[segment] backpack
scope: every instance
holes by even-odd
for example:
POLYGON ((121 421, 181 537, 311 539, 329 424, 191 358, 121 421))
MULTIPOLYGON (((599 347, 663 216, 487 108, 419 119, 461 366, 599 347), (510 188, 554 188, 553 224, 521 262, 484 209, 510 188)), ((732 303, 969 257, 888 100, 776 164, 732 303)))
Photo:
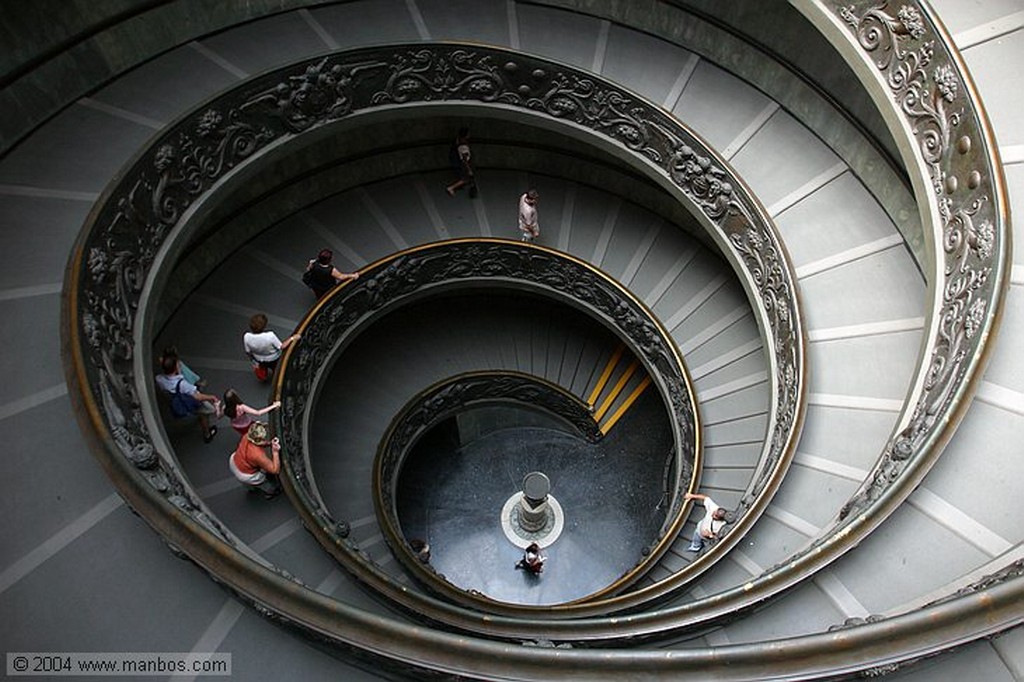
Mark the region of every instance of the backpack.
POLYGON ((180 392, 180 385, 184 378, 181 378, 176 385, 175 392, 171 395, 170 406, 172 414, 176 418, 182 418, 190 416, 196 413, 199 407, 199 401, 191 395, 180 392))

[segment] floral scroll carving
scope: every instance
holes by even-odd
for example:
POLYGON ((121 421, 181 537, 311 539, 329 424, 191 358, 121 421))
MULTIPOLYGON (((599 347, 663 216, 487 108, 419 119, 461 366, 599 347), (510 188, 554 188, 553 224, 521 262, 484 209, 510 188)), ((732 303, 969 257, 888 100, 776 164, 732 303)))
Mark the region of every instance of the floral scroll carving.
POLYGON ((302 330, 302 342, 286 362, 281 395, 285 408, 281 416, 284 452, 297 481, 306 485, 311 479, 302 449, 305 413, 310 396, 316 395, 316 372, 330 362, 331 354, 342 336, 349 335, 393 305, 427 287, 470 282, 515 282, 531 285, 541 292, 567 300, 605 321, 631 344, 664 389, 675 426, 680 477, 685 482, 692 472, 696 426, 692 393, 669 338, 636 302, 605 277, 587 267, 549 251, 503 241, 472 240, 441 243, 412 250, 385 261, 350 284, 336 291, 302 330))
MULTIPOLYGON (((694 393, 669 336, 634 298, 607 276, 590 267, 551 250, 505 240, 467 239, 423 245, 384 260, 363 271, 358 279, 333 290, 301 327, 302 341, 287 355, 281 368, 280 395, 284 407, 274 417, 281 435, 284 473, 293 483, 294 496, 306 517, 316 521, 308 526, 321 544, 352 571, 380 571, 367 553, 338 529, 338 523, 318 492, 305 443, 309 415, 323 377, 320 370, 333 362, 338 350, 381 316, 426 292, 445 288, 486 285, 531 290, 540 295, 568 303, 613 330, 641 360, 666 402, 675 447, 666 460, 676 475, 672 476, 660 541, 682 512, 682 500, 695 466, 698 427, 694 393)), ((393 489, 400 463, 416 437, 443 417, 467 402, 489 399, 511 400, 540 407, 561 418, 583 437, 595 441, 601 436, 586 405, 537 378, 514 374, 475 373, 454 378, 422 396, 396 418, 378 453, 375 502, 394 528, 393 489)), ((403 546, 400 538, 389 539, 394 547, 403 546)))
MULTIPOLYGON (((746 493, 754 500, 778 472, 795 439, 803 390, 801 334, 789 269, 783 266, 779 241, 746 188, 711 150, 670 115, 598 77, 529 56, 482 46, 443 44, 367 48, 304 61, 246 81, 164 130, 135 160, 92 215, 84 233, 69 321, 78 342, 76 359, 90 401, 105 424, 101 435, 151 490, 229 543, 235 541, 212 518, 177 469, 173 454, 147 428, 149 376, 136 376, 138 349, 133 339, 150 303, 141 299, 145 285, 168 272, 190 229, 184 216, 236 170, 257 160, 270 145, 279 145, 360 111, 438 101, 493 103, 570 123, 622 146, 622 150, 671 180, 694 211, 702 214, 758 301, 754 309, 772 311, 761 321, 779 358, 772 381, 777 395, 756 483, 746 493)), ((542 286, 570 291, 584 303, 600 310, 634 342, 654 371, 667 375, 674 360, 661 339, 661 331, 640 311, 607 294, 580 273, 553 262, 544 270, 542 286)), ((383 305, 431 276, 435 262, 410 254, 366 280, 352 304, 332 310, 333 322, 344 323, 383 305)), ((499 265, 517 276, 528 270, 534 256, 479 261, 478 270, 499 265)), ((668 382, 665 395, 678 413, 686 402, 684 385, 668 382)), ((324 358, 303 350, 294 360, 306 370, 324 358)), ((285 401, 282 419, 299 419, 300 404, 285 401)), ((304 337, 303 347, 315 348, 318 330, 313 328, 304 337)), ((345 525, 325 512, 321 521, 336 527, 345 525)), ((297 481, 307 480, 307 472, 297 471, 297 481)), ((287 448, 302 447, 290 439, 287 448)))
POLYGON ((925 383, 908 422, 886 447, 869 483, 846 503, 839 518, 844 519, 863 511, 896 481, 946 419, 966 378, 969 364, 978 356, 984 335, 978 333, 991 323, 994 288, 991 276, 1001 246, 996 230, 990 173, 975 141, 981 137, 979 120, 966 115, 965 87, 958 67, 917 6, 904 2, 894 9, 886 1, 839 8, 839 14, 885 79, 893 104, 902 112, 917 142, 920 156, 929 174, 942 226, 941 251, 941 309, 937 312, 938 335, 927 362, 925 383))

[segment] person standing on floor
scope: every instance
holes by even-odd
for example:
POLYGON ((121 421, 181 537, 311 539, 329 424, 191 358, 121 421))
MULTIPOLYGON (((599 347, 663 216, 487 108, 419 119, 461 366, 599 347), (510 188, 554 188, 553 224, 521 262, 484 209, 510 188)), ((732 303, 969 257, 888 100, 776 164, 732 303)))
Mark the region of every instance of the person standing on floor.
POLYGON ((232 428, 242 435, 246 434, 250 425, 255 421, 255 417, 261 416, 282 406, 279 400, 261 409, 256 409, 244 404, 239 394, 233 389, 228 389, 223 396, 223 413, 230 419, 232 428))
POLYGON ((313 292, 318 300, 337 285, 343 282, 357 279, 359 276, 358 272, 344 273, 338 270, 333 264, 333 252, 326 248, 321 250, 316 258, 309 260, 303 276, 303 281, 313 292))
POLYGON ((450 197, 467 185, 470 198, 475 198, 477 194, 477 188, 471 158, 471 152, 469 144, 469 127, 461 127, 450 148, 449 155, 449 161, 456 177, 455 181, 446 187, 446 191, 450 197))
POLYGON ((243 337, 243 343, 246 354, 252 361, 257 379, 265 382, 276 367, 283 350, 302 337, 298 334, 294 334, 281 341, 273 331, 267 330, 268 319, 265 314, 259 313, 251 317, 249 325, 250 331, 245 333, 243 337))
POLYGON ((539 545, 535 541, 525 548, 523 558, 516 564, 515 569, 523 569, 534 575, 540 574, 543 570, 544 563, 547 559, 541 552, 539 545))
POLYGON ((695 493, 685 493, 685 500, 700 500, 705 508, 705 515, 698 523, 687 551, 698 552, 702 550, 706 540, 716 540, 727 522, 727 511, 715 503, 709 496, 695 493))
POLYGON ((539 197, 538 191, 531 189, 520 197, 519 206, 519 214, 518 223, 522 241, 527 242, 533 242, 540 234, 537 209, 536 207, 539 197))
POLYGON ((161 360, 161 373, 156 376, 156 384, 170 396, 171 412, 175 418, 185 418, 191 416, 196 416, 201 429, 204 443, 210 443, 217 432, 217 427, 210 424, 209 416, 217 416, 219 404, 218 397, 204 393, 186 379, 182 372, 180 360, 175 356, 165 354, 161 360))
POLYGON ((242 436, 236 449, 229 458, 229 468, 235 478, 252 490, 261 490, 266 500, 278 496, 282 489, 277 475, 280 470, 280 443, 278 438, 269 439, 269 426, 262 422, 252 422, 246 434, 242 436), (272 453, 268 456, 265 449, 269 444, 272 453))
POLYGON ((427 565, 430 562, 431 550, 429 543, 421 539, 415 538, 409 541, 409 546, 413 553, 420 562, 427 565))

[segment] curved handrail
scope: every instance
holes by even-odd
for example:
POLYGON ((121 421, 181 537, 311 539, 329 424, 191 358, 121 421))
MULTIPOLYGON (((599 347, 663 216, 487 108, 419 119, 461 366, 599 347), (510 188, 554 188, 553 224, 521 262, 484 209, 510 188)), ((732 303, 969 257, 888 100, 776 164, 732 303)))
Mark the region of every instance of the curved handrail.
POLYGON ((413 552, 401 527, 397 505, 398 483, 405 463, 420 440, 442 422, 477 406, 494 404, 517 405, 522 409, 537 410, 556 418, 565 431, 592 443, 598 443, 603 436, 588 404, 565 388, 539 377, 516 371, 481 370, 461 373, 438 382, 413 396, 393 419, 381 441, 374 463, 373 485, 374 505, 384 535, 394 554, 408 571, 436 589, 443 590, 447 587, 445 577, 423 563, 413 552))
MULTIPOLYGON (((1016 598, 1020 598, 1020 591, 1017 587, 1019 579, 1007 584, 1010 579, 1019 577, 1011 576, 995 586, 991 592, 987 592, 970 599, 966 598, 962 601, 969 602, 969 608, 964 611, 964 622, 969 621, 976 629, 963 636, 951 636, 948 630, 940 630, 936 627, 937 636, 931 639, 928 646, 948 646, 950 642, 963 641, 965 637, 972 636, 976 637, 978 632, 993 632, 998 627, 1004 627, 1007 622, 1019 621, 1019 613, 1014 615, 1012 619, 1004 619, 997 622, 994 617, 992 624, 979 624, 981 614, 987 609, 991 612, 1003 607, 1005 594, 1015 594, 1016 598), (988 606, 982 605, 983 601, 988 606)), ((994 232, 994 250, 989 260, 996 264, 996 276, 988 279, 996 280, 1002 284, 996 286, 1005 286, 1006 255, 1008 251, 1008 240, 1006 216, 1006 210, 1001 181, 999 168, 994 147, 988 138, 990 134, 983 123, 981 139, 974 139, 974 143, 981 143, 986 148, 979 153, 984 157, 984 163, 980 164, 992 172, 985 179, 994 178, 992 192, 992 203, 999 202, 999 206, 995 213, 995 220, 988 225, 994 232)), ((954 388, 947 393, 951 401, 946 406, 952 405, 952 409, 955 417, 959 411, 963 409, 962 404, 966 402, 961 395, 956 395, 958 391, 956 387, 969 384, 973 377, 977 376, 980 360, 976 360, 978 354, 974 354, 970 361, 959 366, 954 388)), ((976 321, 971 323, 971 338, 975 340, 978 336, 987 337, 991 331, 991 317, 996 317, 1000 303, 998 299, 992 303, 992 298, 988 296, 990 318, 979 325, 976 321)), ((894 632, 905 633, 923 638, 922 634, 926 629, 920 621, 905 626, 903 621, 894 619, 888 623, 890 633, 894 632)), ((119 458, 129 457, 131 443, 127 441, 115 443, 106 437, 107 455, 119 458)), ((800 640, 801 644, 805 644, 809 647, 817 647, 816 651, 826 651, 828 646, 834 646, 836 641, 813 637, 800 640)), ((870 661, 880 660, 880 655, 870 659, 868 663, 861 663, 858 669, 854 663, 837 663, 830 669, 834 671, 861 669, 870 665, 870 661)), ((727 647, 717 651, 724 658, 720 660, 733 660, 738 664, 742 657, 736 649, 727 647)), ((952 610, 934 606, 934 610, 929 610, 926 614, 941 618, 941 625, 947 623, 952 610)), ((857 645, 865 639, 860 636, 859 627, 842 640, 851 645, 857 645)), ((424 651, 422 661, 436 661, 436 657, 424 651)), ((775 651, 780 652, 797 650, 780 645, 775 651)), ((112 316, 121 315, 116 306, 107 312, 112 316)), ((454 668, 446 663, 437 663, 439 668, 450 670, 454 668)), ((86 400, 92 409, 96 410, 97 400, 86 400)), ((639 655, 631 661, 641 666, 643 657, 639 655)), ((863 627, 877 631, 880 627, 870 625, 863 627)), ((842 655, 846 658, 853 658, 847 649, 842 655)), ((961 314, 955 318, 958 323, 965 318, 961 314)), ((969 237, 974 228, 973 224, 970 229, 965 231, 969 237)), ((981 225, 985 224, 983 220, 979 222, 972 219, 971 222, 981 225)), ((955 240, 962 244, 967 244, 970 240, 955 240)), ((961 324, 961 329, 966 332, 967 324, 961 324)), ((107 425, 103 425, 101 433, 106 433, 107 425)), ((93 378, 92 372, 86 380, 90 382, 93 378)), ((92 384, 83 382, 80 386, 84 387, 92 384)), ((961 66, 957 57, 957 72, 961 66)), ((88 335, 90 330, 84 328, 83 332, 88 335)), ((79 356, 79 369, 83 366, 79 356)), ((131 279, 126 286, 133 286, 131 279)), ((110 416, 104 415, 109 424, 110 416)), ((976 310, 972 315, 972 320, 977 314, 976 310)), ((810 11, 824 11, 817 8, 810 11)), ((928 418, 935 418, 935 415, 928 415, 928 418)), ((931 624, 936 626, 936 621, 932 620, 931 624)), ((963 224, 963 220, 961 216, 958 220, 963 224)), ((135 414, 131 412, 131 418, 135 418, 135 414)), ((977 342, 967 346, 974 347, 977 342)), ((765 655, 762 648, 760 655, 765 655)), ((957 607, 962 603, 957 601, 957 607)), ((983 316, 986 311, 981 310, 983 316)), ((81 253, 78 258, 81 262, 81 253)), ((469 651, 465 654, 469 657, 469 651)), ((763 665, 763 659, 759 662, 763 665)), ((923 650, 919 648, 914 651, 923 650)), ((699 665, 693 668, 698 669, 699 665)), ((966 208, 970 208, 969 203, 966 208)), ((942 440, 941 436, 938 441, 942 440)))
MULTIPOLYGON (((1004 236, 1004 229, 1006 225, 1006 221, 999 222, 997 221, 991 225, 994 226, 996 235, 1000 237, 1004 236)), ((994 159, 994 151, 991 147, 984 151, 983 156, 986 156, 989 162, 994 159)), ((1000 255, 1005 254, 1007 245, 1001 238, 998 242, 999 251, 1000 255)), ((1001 204, 997 213, 997 218, 1005 218, 1005 215, 998 215, 1001 213, 1005 213, 1006 209, 1005 204, 1001 204)), ((119 450, 114 452, 118 457, 124 457, 123 447, 119 447, 119 450)), ((985 325, 982 329, 984 333, 982 336, 987 336, 989 327, 985 325)), ((962 368, 963 372, 967 373, 969 370, 976 369, 969 366, 966 368, 962 368)), ((1001 199, 1001 190, 996 186, 995 193, 1000 195, 1001 199)), ((1014 587, 1009 585, 1000 585, 999 588, 1009 588, 1014 587)), ((998 167, 996 163, 994 166, 996 176, 998 173, 998 167)), ((994 278, 1001 282, 1005 282, 1005 278, 994 278)), ((975 326, 973 328, 976 336, 979 328, 975 326)), ((972 615, 980 611, 976 609, 970 612, 972 615)), ((920 632, 920 626, 916 626, 916 631, 920 632)), ((1001 261, 1001 258, 995 258, 996 262, 1001 261)), ((1007 592, 1007 590, 1001 590, 1000 594, 1007 592)), ((987 129, 983 134, 983 136, 987 136, 987 129)), ((953 641, 949 639, 945 639, 946 642, 953 641)), ((962 376, 962 384, 963 382, 963 376, 967 376, 966 374, 962 376)), ((943 636, 948 637, 948 635, 943 636)))
MULTIPOLYGON (((316 485, 309 444, 313 408, 329 369, 355 337, 393 309, 437 292, 484 286, 522 289, 572 305, 617 335, 643 364, 668 409, 674 444, 674 478, 662 528, 636 566, 602 592, 620 589, 644 574, 670 546, 685 521, 683 493, 695 482, 700 453, 699 425, 696 408, 696 396, 682 359, 669 335, 640 301, 615 281, 587 263, 545 247, 504 240, 480 238, 451 240, 423 245, 388 256, 362 270, 358 279, 331 290, 305 317, 296 331, 303 338, 283 355, 275 381, 275 398, 283 403, 283 414, 273 416, 282 440, 281 458, 286 488, 308 527, 323 547, 363 581, 403 606, 429 613, 434 606, 383 574, 348 538, 347 521, 334 518, 316 485)), ((435 580, 434 587, 455 603, 491 613, 539 618, 556 613, 563 618, 578 608, 576 604, 542 607, 501 602, 435 580)), ((397 535, 392 518, 386 513, 384 528, 394 545, 404 542, 397 535)), ((374 476, 375 495, 385 495, 379 465, 374 476)), ((434 618, 446 621, 447 615, 435 612, 434 618)))
MULTIPOLYGON (((990 341, 1002 316, 1012 256, 1006 187, 992 131, 969 73, 953 41, 925 2, 917 0, 890 3, 886 0, 790 0, 826 37, 855 70, 892 129, 917 194, 928 252, 925 267, 931 300, 918 371, 896 427, 865 484, 849 500, 837 518, 812 544, 742 586, 676 609, 678 617, 687 614, 697 623, 727 618, 729 609, 740 598, 769 599, 850 551, 898 507, 922 480, 963 418, 991 351, 990 341)), ((578 0, 550 0, 552 4, 588 12, 578 0)), ((608 6, 601 14, 627 20, 622 6, 608 6)), ((1020 582, 1020 571, 1008 570, 999 573, 999 580, 1020 582)), ((935 638, 933 651, 941 650, 943 643, 935 638)), ((920 634, 904 631, 909 638, 920 634)))
POLYGON ((963 416, 989 354, 987 341, 999 322, 1009 280, 1011 250, 1005 187, 991 131, 966 70, 950 39, 922 2, 919 9, 908 3, 890 14, 883 3, 834 4, 832 22, 843 25, 848 50, 862 58, 863 80, 879 104, 895 108, 902 116, 905 161, 912 168, 924 224, 931 227, 930 292, 932 300, 918 373, 894 432, 866 484, 846 504, 839 517, 840 526, 863 514, 870 506, 888 496, 885 507, 891 509, 905 498, 934 462, 963 416), (892 481, 906 479, 893 496, 892 481))
MULTIPOLYGON (((570 68, 492 48, 444 45, 361 49, 347 54, 332 64, 331 58, 315 59, 259 77, 206 106, 202 114, 179 121, 140 155, 94 210, 73 267, 81 274, 81 307, 70 307, 68 318, 88 342, 75 348, 74 361, 83 368, 93 392, 112 396, 116 408, 133 415, 120 426, 126 433, 112 452, 122 457, 137 448, 169 452, 150 404, 138 398, 150 391, 142 348, 150 318, 145 303, 167 275, 167 267, 183 247, 189 214, 202 210, 215 188, 261 152, 365 107, 389 107, 440 100, 474 100, 549 118, 620 151, 622 157, 653 177, 694 211, 733 262, 754 301, 757 317, 773 349, 771 378, 775 397, 770 407, 769 430, 752 504, 730 534, 685 571, 624 598, 623 606, 670 592, 712 564, 762 512, 790 459, 803 412, 803 333, 794 295, 793 276, 778 238, 743 184, 694 136, 661 111, 613 87, 570 68)), ((157 473, 187 492, 169 454, 156 460, 157 473)), ((207 517, 211 514, 189 492, 188 510, 207 517)))

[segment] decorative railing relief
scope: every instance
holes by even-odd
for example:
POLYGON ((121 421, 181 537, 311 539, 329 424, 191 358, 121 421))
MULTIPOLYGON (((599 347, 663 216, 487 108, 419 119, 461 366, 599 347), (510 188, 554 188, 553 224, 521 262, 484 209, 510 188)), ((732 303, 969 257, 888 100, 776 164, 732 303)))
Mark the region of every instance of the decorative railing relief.
MULTIPOLYGON (((572 68, 497 49, 449 45, 371 48, 308 61, 249 80, 166 129, 103 196, 82 233, 68 280, 67 319, 73 377, 117 475, 115 481, 132 496, 147 500, 146 513, 156 514, 168 504, 211 535, 194 530, 182 549, 228 584, 240 575, 218 573, 223 542, 238 544, 205 507, 178 470, 151 403, 148 340, 143 338, 151 312, 142 292, 154 299, 196 226, 187 217, 215 197, 214 186, 229 184, 236 170, 259 160, 263 152, 359 111, 378 106, 411 106, 426 102, 494 103, 558 121, 617 145, 636 166, 668 180, 679 198, 699 215, 748 290, 769 348, 773 350, 769 428, 758 471, 742 504, 748 512, 734 528, 753 523, 789 462, 800 422, 804 392, 803 335, 794 292, 794 280, 778 238, 753 197, 718 157, 671 116, 617 87, 572 68)), ((640 354, 653 352, 656 334, 627 305, 611 309, 608 316, 635 338, 640 354)), ((408 262, 383 274, 375 290, 364 290, 368 305, 406 285, 404 278, 422 264, 408 262)), ((604 628, 589 628, 587 637, 630 637, 609 621, 604 628)), ((306 334, 296 362, 315 362, 301 350, 314 347, 315 334, 306 334)), ((286 405, 281 419, 296 420, 296 404, 286 405)), ((665 623, 666 631, 685 628, 684 622, 665 623)), ((562 639, 572 639, 571 628, 560 627, 562 639)), ((666 394, 674 406, 680 402, 672 389, 666 394)), ((662 581, 659 596, 675 586, 662 581)), ((306 474, 297 470, 295 479, 302 483, 306 474)))
POLYGON ((751 507, 783 469, 796 434, 803 386, 802 339, 790 269, 785 266, 778 239, 743 186, 702 142, 664 112, 593 76, 531 57, 477 46, 440 45, 378 48, 311 60, 255 79, 209 103, 197 115, 184 118, 156 141, 108 192, 83 235, 84 258, 78 263, 74 283, 78 305, 70 312, 75 331, 86 341, 77 357, 93 402, 102 406, 111 435, 117 426, 117 450, 132 462, 155 443, 160 456, 146 458, 156 491, 174 490, 166 496, 198 519, 210 516, 185 485, 180 485, 167 444, 152 434, 139 393, 144 393, 149 376, 136 376, 134 334, 146 307, 140 299, 144 284, 167 266, 188 236, 188 224, 178 224, 191 208, 210 196, 211 188, 272 143, 277 144, 365 108, 443 101, 499 103, 569 122, 620 143, 671 179, 684 199, 703 215, 750 290, 763 327, 779 360, 773 364, 774 402, 759 475, 745 497, 741 510, 751 507))
POLYGON ((836 11, 886 84, 891 101, 905 119, 930 182, 940 223, 936 249, 938 288, 942 293, 940 307, 931 314, 938 333, 925 361, 923 390, 914 400, 912 414, 886 448, 868 484, 846 503, 840 518, 859 515, 901 477, 903 471, 931 448, 964 397, 1001 303, 999 270, 1005 271, 1007 233, 996 228, 1002 221, 998 182, 999 170, 991 165, 979 111, 971 106, 968 88, 957 61, 920 8, 911 3, 875 2, 835 4, 836 11))
MULTIPOLYGON (((152 147, 107 195, 87 226, 68 286, 68 320, 75 379, 110 457, 136 473, 117 484, 166 500, 221 539, 216 522, 205 523, 203 506, 177 473, 165 442, 150 433, 139 392, 149 377, 135 377, 136 356, 146 354, 133 343, 138 317, 147 304, 140 296, 161 246, 189 205, 203 199, 213 183, 256 154, 267 142, 315 128, 357 107, 351 84, 383 69, 385 58, 322 67, 304 95, 294 97, 287 78, 303 79, 304 69, 265 77, 239 97, 237 91, 217 100, 209 111, 206 135, 201 135, 197 117, 185 120, 160 139, 160 156, 152 147), (241 111, 262 109, 267 126, 244 121, 241 111)), ((940 230, 950 238, 938 240, 946 259, 942 332, 928 355, 929 379, 909 425, 891 443, 870 487, 851 500, 847 520, 865 514, 930 444, 945 437, 979 368, 1000 305, 1009 247, 1003 192, 989 134, 957 61, 918 3, 828 3, 808 3, 807 14, 832 16, 849 25, 863 54, 897 84, 916 73, 926 76, 910 101, 922 96, 919 112, 941 109, 938 128, 926 139, 939 145, 921 154, 939 203, 948 202, 940 230), (881 58, 897 44, 905 57, 881 58), (945 64, 949 69, 929 71, 928 65, 945 64)), ((616 663, 634 672, 689 673, 733 671, 735 676, 782 670, 780 661, 817 652, 813 670, 848 673, 859 666, 852 659, 868 630, 882 625, 897 657, 900 635, 914 635, 916 652, 941 650, 951 639, 944 632, 925 643, 923 622, 867 624, 846 631, 839 647, 833 637, 816 635, 763 645, 764 656, 751 655, 753 645, 716 647, 712 656, 607 649, 574 657, 571 665, 588 669, 594 679, 623 675, 616 663), (754 659, 758 672, 742 666, 754 659)), ((640 631, 676 631, 721 617, 726 610, 761 600, 786 581, 782 569, 742 593, 715 596, 717 604, 615 625, 615 639, 640 631)), ((921 610, 936 621, 963 601, 961 622, 982 631, 981 618, 994 628, 1005 622, 981 613, 993 606, 990 589, 1000 597, 1021 582, 1017 570, 999 572, 981 595, 963 595, 921 610)), ((412 643, 421 632, 390 627, 392 652, 427 667, 436 660, 436 638, 421 646, 412 643)), ((714 178, 704 172, 700 186, 690 184, 691 200, 712 216, 734 188, 704 191, 714 178)), ((324 611, 318 635, 359 647, 356 628, 346 628, 338 611, 324 611)), ((567 664, 537 647, 536 659, 516 659, 517 670, 557 674, 567 664)), ((496 652, 461 636, 450 643, 478 663, 496 652)), ((435 79, 421 72, 398 88, 404 92, 433 93, 435 79)), ((465 98, 483 102, 499 101, 486 85, 509 82, 496 77, 473 79, 481 93, 465 98)), ((634 151, 646 148, 628 117, 618 140, 634 151)), ((574 98, 551 100, 556 116, 585 125, 586 117, 572 118, 574 98)), ((527 57, 499 53, 522 74, 531 73, 527 57)), ((188 552, 202 562, 204 552, 224 551, 198 539, 188 552)), ((445 671, 477 669, 449 653, 444 660, 445 671)), ((893 102, 911 131, 918 120, 893 102)), ((810 563, 795 562, 792 571, 810 571, 810 563)), ((594 102, 584 89, 577 102, 594 102)), ((220 573, 217 577, 231 582, 237 576, 220 573)), ((517 653, 505 651, 501 660, 510 660, 517 653)), ((472 54, 484 53, 476 47, 462 49, 472 54)), ((297 624, 312 620, 293 614, 297 624)), ((451 91, 460 100, 466 88, 451 91)), ((817 550, 827 560, 832 549, 817 550)), ((846 38, 829 34, 837 45, 846 38)), ((303 617, 316 608, 305 604, 303 617)), ((798 372, 793 385, 803 386, 798 372)), ((395 102, 429 101, 413 98, 395 102)))
MULTIPOLYGON (((364 269, 358 279, 332 291, 300 325, 301 342, 286 354, 279 370, 276 392, 284 407, 274 420, 282 440, 282 461, 285 477, 291 481, 290 492, 311 531, 326 549, 358 575, 370 560, 347 535, 348 521, 336 519, 318 492, 307 445, 310 416, 326 372, 353 338, 390 310, 429 295, 457 288, 488 286, 501 289, 511 287, 559 300, 580 310, 615 333, 643 363, 667 405, 675 445, 673 487, 669 490, 661 536, 652 540, 652 550, 630 574, 638 576, 665 552, 682 523, 683 495, 692 481, 698 445, 695 394, 671 338, 628 291, 589 265, 549 249, 505 240, 463 240, 427 244, 386 258, 364 269)), ((492 396, 503 391, 508 400, 522 393, 571 421, 585 436, 598 437, 587 408, 576 408, 555 392, 539 390, 539 380, 488 380, 446 383, 444 391, 432 393, 421 409, 399 421, 400 432, 389 433, 375 491, 390 510, 394 469, 409 440, 432 420, 468 396, 492 396)), ((452 599, 481 608, 497 605, 453 588, 447 591, 452 599)), ((398 599, 405 588, 395 583, 391 597, 398 599)))
MULTIPOLYGON (((655 617, 689 617, 701 622, 727 619, 731 608, 765 599, 808 577, 852 548, 912 491, 934 461, 962 417, 988 354, 988 344, 1001 315, 1011 253, 1005 186, 989 124, 963 64, 950 39, 933 19, 926 2, 879 0, 789 0, 791 4, 813 21, 848 62, 867 69, 854 68, 869 88, 882 84, 874 96, 880 110, 892 113, 894 135, 914 150, 903 159, 910 175, 931 192, 917 197, 922 210, 927 248, 934 256, 928 279, 937 282, 928 345, 922 353, 916 386, 907 400, 900 425, 884 448, 866 484, 849 499, 836 522, 808 547, 743 586, 655 617)), ((630 9, 625 5, 568 0, 543 0, 547 4, 630 24, 630 9)), ((1024 595, 1018 571, 1011 565, 985 583, 1024 595)), ((984 613, 984 598, 966 606, 975 624, 983 623, 975 637, 991 632, 984 613)), ((918 645, 923 625, 899 630, 918 645)), ((934 653, 950 646, 938 636, 932 639, 934 653)), ((664 4, 687 8, 687 0, 668 0, 664 4)), ((953 611, 921 609, 937 618, 953 611)), ((826 653, 833 643, 822 637, 817 640, 826 653)), ((791 32, 792 40, 800 40, 798 31, 791 32)), ((895 639, 889 651, 899 652, 895 639)))

